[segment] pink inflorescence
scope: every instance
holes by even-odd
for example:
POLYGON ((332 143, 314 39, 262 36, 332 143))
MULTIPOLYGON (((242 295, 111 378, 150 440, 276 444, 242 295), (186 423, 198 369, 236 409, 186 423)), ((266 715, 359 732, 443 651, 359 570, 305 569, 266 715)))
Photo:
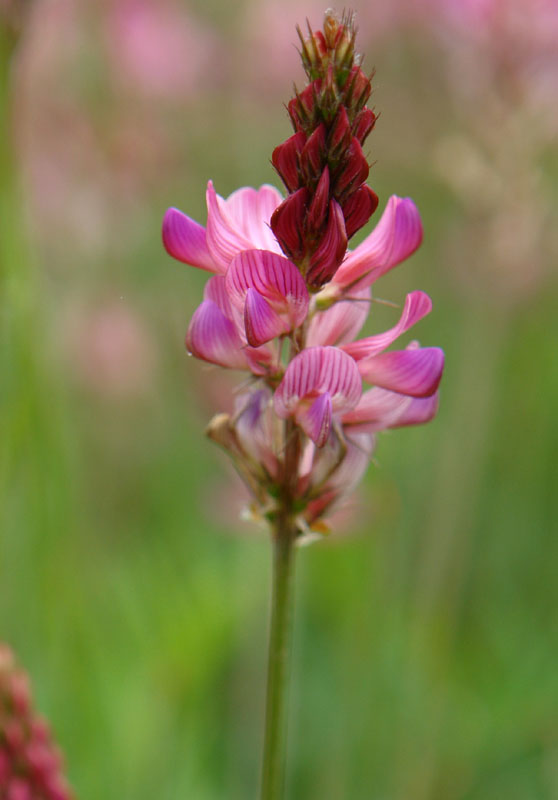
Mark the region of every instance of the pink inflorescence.
POLYGON ((61 754, 52 739, 48 723, 35 713, 32 705, 28 677, 17 666, 10 648, 0 642, 0 800, 73 800, 74 795, 64 777, 62 770, 63 763, 61 754))
POLYGON ((412 254, 422 242, 422 226, 416 207, 411 199, 391 196, 375 229, 354 251, 347 250, 348 239, 367 222, 378 206, 378 197, 366 184, 370 169, 362 147, 377 118, 367 104, 371 91, 370 79, 361 71, 354 49, 355 30, 351 18, 338 19, 328 11, 322 31, 311 31, 306 39, 299 30, 302 60, 310 83, 287 104, 295 133, 273 151, 272 161, 288 192, 286 199, 273 187, 241 188, 224 200, 209 181, 207 192, 207 224, 205 228, 175 208, 168 209, 163 220, 163 242, 171 257, 215 274, 207 282, 203 300, 191 320, 186 339, 188 351, 206 362, 247 372, 249 379, 238 395, 234 415, 217 415, 207 433, 227 450, 251 490, 259 509, 271 519, 275 503, 288 501, 301 533, 311 528, 321 529, 320 521, 361 478, 374 448, 377 431, 428 422, 436 413, 444 359, 442 350, 412 342, 403 349, 388 350, 389 346, 432 310, 430 298, 420 290, 408 293, 399 321, 385 332, 357 340, 372 303, 372 283, 412 254), (363 381, 372 387, 363 391, 363 381))

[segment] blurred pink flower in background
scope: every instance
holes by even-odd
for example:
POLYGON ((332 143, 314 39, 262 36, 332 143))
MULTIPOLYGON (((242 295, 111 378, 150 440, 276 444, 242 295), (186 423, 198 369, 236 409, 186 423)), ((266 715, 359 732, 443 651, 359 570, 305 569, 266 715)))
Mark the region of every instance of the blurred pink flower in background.
POLYGON ((90 1, 77 4, 64 0, 38 0, 33 4, 16 64, 17 104, 17 142, 30 195, 31 221, 42 242, 53 248, 57 263, 63 263, 68 251, 67 236, 72 238, 73 264, 79 255, 98 257, 121 245, 126 227, 126 243, 143 231, 136 218, 144 213, 155 188, 165 176, 171 176, 183 158, 183 139, 178 137, 172 114, 182 112, 184 101, 195 102, 202 77, 205 89, 222 81, 215 56, 219 35, 196 22, 185 7, 169 0, 157 4, 140 0, 113 0, 99 5, 90 1), (114 214, 120 216, 119 235, 114 235, 114 214))
POLYGON ((168 0, 117 0, 112 2, 105 19, 108 46, 115 77, 133 90, 180 102, 184 95, 197 91, 201 80, 207 87, 207 82, 218 77, 217 68, 223 72, 222 56, 224 51, 218 48, 218 39, 214 32, 195 21, 184 5, 168 0))
POLYGON ((147 393, 152 385, 155 365, 155 347, 146 325, 138 314, 122 301, 109 300, 105 303, 83 307, 74 301, 62 324, 61 335, 63 339, 62 346, 77 378, 84 386, 98 395, 113 399, 123 398, 127 399, 147 393))

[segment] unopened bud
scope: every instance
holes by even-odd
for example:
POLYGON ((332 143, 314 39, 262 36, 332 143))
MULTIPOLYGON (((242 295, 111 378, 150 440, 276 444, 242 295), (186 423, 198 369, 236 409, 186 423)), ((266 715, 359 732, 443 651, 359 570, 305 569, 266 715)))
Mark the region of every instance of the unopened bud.
POLYGON ((331 280, 343 260, 347 246, 347 238, 342 209, 335 200, 331 198, 329 209, 327 228, 320 244, 312 255, 306 277, 307 282, 310 287, 317 289, 331 280))
POLYGON ((316 129, 308 139, 302 151, 300 158, 300 164, 303 172, 308 181, 313 182, 321 175, 327 154, 326 143, 326 129, 322 122, 316 129))
POLYGON ((344 106, 340 106, 331 130, 329 142, 330 154, 331 158, 336 158, 349 146, 351 139, 351 128, 347 112, 344 106))
POLYGON ((295 262, 300 260, 303 256, 305 251, 304 226, 310 195, 308 188, 303 187, 292 194, 283 201, 274 212, 270 221, 271 228, 286 256, 295 262))
POLYGON ((307 219, 307 228, 310 233, 318 233, 324 225, 328 210, 330 185, 329 170, 326 165, 323 171, 317 186, 309 208, 307 219))
POLYGON ((366 224, 376 209, 378 204, 378 198, 374 191, 366 184, 363 183, 348 199, 342 207, 344 216, 347 238, 350 239, 362 226, 366 224))
POLYGON ((354 119, 352 131, 354 136, 363 144, 365 140, 374 127, 377 117, 371 109, 367 108, 363 108, 354 119))
POLYGON ((351 109, 357 112, 361 110, 366 103, 371 93, 371 85, 370 80, 366 75, 359 67, 355 66, 350 72, 347 81, 347 88, 346 103, 351 109))
POLYGON ((289 191, 293 192, 300 187, 300 155, 306 141, 306 136, 301 130, 292 136, 283 143, 274 149, 272 156, 272 163, 289 191))
POLYGON ((367 179, 369 172, 369 165, 363 153, 360 143, 354 136, 351 143, 347 149, 346 154, 346 159, 338 171, 336 176, 335 185, 335 193, 336 197, 348 197, 362 183, 367 179))
POLYGON ((295 131, 304 131, 312 129, 315 117, 316 105, 316 98, 321 89, 321 81, 317 80, 310 83, 302 92, 298 93, 288 104, 287 108, 295 131))
POLYGON ((335 46, 338 34, 341 26, 337 14, 333 9, 330 8, 326 10, 324 18, 324 32, 326 45, 329 49, 333 49, 335 46))

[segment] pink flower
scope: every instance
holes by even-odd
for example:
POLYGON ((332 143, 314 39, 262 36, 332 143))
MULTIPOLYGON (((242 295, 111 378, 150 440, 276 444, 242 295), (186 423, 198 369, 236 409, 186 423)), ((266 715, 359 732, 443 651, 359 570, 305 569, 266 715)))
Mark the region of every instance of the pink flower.
POLYGON ((272 160, 289 193, 284 200, 274 187, 242 188, 224 200, 208 182, 206 228, 176 209, 168 209, 163 220, 163 243, 172 257, 215 274, 206 283, 203 302, 194 313, 185 341, 190 353, 204 361, 248 373, 249 379, 232 416, 219 413, 209 426, 209 436, 226 449, 262 511, 270 520, 279 513, 297 514, 299 530, 315 525, 348 493, 364 471, 380 430, 427 422, 435 416, 444 361, 442 349, 412 342, 400 350, 388 348, 432 310, 430 298, 419 290, 408 294, 399 321, 383 333, 356 339, 370 311, 372 284, 412 254, 422 242, 422 224, 416 207, 410 198, 391 197, 377 226, 355 250, 347 252, 347 240, 374 212, 378 198, 364 182, 370 170, 360 144, 374 127, 375 116, 366 106, 371 82, 354 62, 354 41, 350 20, 337 21, 328 13, 323 31, 301 39, 303 60, 312 82, 288 104, 295 134, 274 150, 272 160), (363 392, 363 381, 374 387, 363 392))

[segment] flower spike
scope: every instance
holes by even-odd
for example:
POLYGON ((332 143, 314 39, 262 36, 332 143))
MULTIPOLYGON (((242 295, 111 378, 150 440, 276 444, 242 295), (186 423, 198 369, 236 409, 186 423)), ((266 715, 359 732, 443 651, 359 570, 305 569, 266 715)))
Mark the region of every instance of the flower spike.
POLYGON ((205 227, 177 209, 168 209, 163 221, 163 245, 173 258, 213 273, 206 285, 203 302, 193 314, 186 338, 187 348, 196 358, 225 368, 241 370, 249 376, 232 414, 217 414, 207 434, 226 450, 251 493, 259 514, 273 522, 287 515, 300 535, 310 527, 323 525, 323 519, 360 478, 373 451, 378 431, 429 422, 437 412, 444 357, 442 349, 410 343, 392 351, 390 347, 432 310, 432 301, 422 290, 408 293, 401 313, 387 330, 357 339, 372 309, 372 284, 411 255, 422 242, 422 223, 412 199, 391 196, 375 228, 354 251, 347 250, 350 238, 367 223, 378 207, 378 196, 367 183, 371 168, 362 149, 378 118, 369 105, 371 79, 362 70, 355 49, 354 17, 327 12, 322 30, 296 28, 308 84, 297 90, 287 106, 294 132, 273 150, 271 161, 287 192, 283 198, 273 186, 242 187, 226 198, 218 195, 210 180, 206 189, 207 223, 205 227), (372 385, 363 394, 363 383, 372 385))

